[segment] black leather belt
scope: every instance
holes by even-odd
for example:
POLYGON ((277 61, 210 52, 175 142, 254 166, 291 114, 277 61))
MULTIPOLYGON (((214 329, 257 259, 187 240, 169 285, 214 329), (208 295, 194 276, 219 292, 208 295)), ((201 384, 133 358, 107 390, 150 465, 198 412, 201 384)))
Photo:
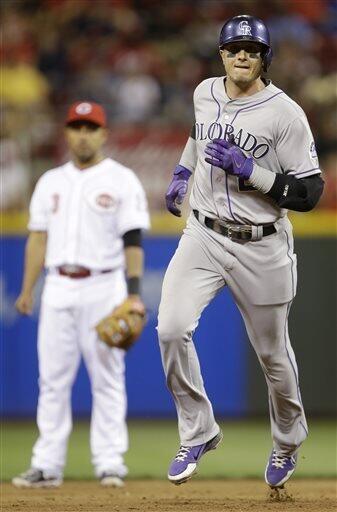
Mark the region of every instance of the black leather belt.
POLYGON ((206 226, 214 231, 227 237, 234 240, 260 240, 263 236, 267 236, 276 233, 276 229, 274 224, 263 225, 263 226, 233 224, 225 224, 216 219, 212 219, 208 217, 202 215, 196 210, 192 210, 197 220, 206 226))
POLYGON ((85 278, 94 275, 108 273, 113 271, 113 269, 95 270, 91 270, 85 267, 75 265, 66 264, 55 268, 59 275, 65 276, 76 279, 77 278, 85 278))

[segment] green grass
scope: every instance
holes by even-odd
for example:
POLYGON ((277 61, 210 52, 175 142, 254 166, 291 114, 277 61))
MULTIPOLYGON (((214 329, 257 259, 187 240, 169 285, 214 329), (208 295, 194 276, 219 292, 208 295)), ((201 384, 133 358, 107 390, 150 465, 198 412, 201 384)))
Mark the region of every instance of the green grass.
MULTIPOLYGON (((217 451, 205 456, 201 463, 200 478, 223 478, 262 477, 271 446, 269 424, 264 421, 226 421, 221 423, 224 433, 224 441, 217 451)), ((130 471, 130 478, 165 478, 168 464, 178 446, 178 436, 175 422, 150 420, 146 421, 129 421, 130 447, 125 459, 130 471)), ((310 436, 301 448, 297 477, 336 477, 336 433, 334 421, 316 421, 310 421, 310 436)), ((33 422, 4 422, 2 426, 1 445, 1 476, 4 481, 29 467, 32 445, 37 437, 37 430, 33 422)), ((94 477, 90 461, 89 440, 89 426, 87 422, 76 422, 70 440, 68 458, 65 474, 66 478, 79 479, 89 479, 94 477)))

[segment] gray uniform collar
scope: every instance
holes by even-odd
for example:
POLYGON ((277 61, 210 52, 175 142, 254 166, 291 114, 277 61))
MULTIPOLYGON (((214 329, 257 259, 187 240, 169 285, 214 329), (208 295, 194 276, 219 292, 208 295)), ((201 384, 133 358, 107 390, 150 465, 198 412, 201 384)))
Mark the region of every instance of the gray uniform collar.
POLYGON ((217 78, 216 85, 219 95, 223 96, 225 102, 228 103, 240 105, 244 105, 249 104, 256 101, 260 99, 264 99, 271 95, 276 93, 279 89, 273 85, 271 79, 263 79, 266 83, 266 87, 262 90, 252 95, 240 98, 232 99, 228 97, 225 87, 224 83, 227 76, 223 76, 217 78))

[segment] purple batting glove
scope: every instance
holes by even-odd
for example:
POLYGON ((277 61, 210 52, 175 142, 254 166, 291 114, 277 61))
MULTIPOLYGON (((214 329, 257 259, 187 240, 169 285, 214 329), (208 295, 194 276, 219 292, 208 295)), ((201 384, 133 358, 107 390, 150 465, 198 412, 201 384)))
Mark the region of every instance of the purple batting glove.
POLYGON ((239 147, 234 144, 234 137, 231 137, 230 142, 222 139, 215 139, 206 145, 205 153, 210 156, 205 158, 205 161, 224 170, 229 174, 248 180, 252 173, 253 169, 253 157, 246 157, 239 147))
POLYGON ((165 196, 167 209, 174 215, 180 217, 181 215, 181 211, 176 205, 181 205, 186 194, 188 189, 188 181, 192 173, 186 168, 180 165, 177 165, 174 171, 173 177, 171 182, 168 188, 165 196))

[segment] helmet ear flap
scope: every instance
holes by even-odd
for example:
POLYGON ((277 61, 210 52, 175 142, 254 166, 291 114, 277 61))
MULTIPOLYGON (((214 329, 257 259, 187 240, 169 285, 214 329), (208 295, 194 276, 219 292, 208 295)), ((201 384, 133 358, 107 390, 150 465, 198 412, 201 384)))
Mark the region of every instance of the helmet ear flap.
POLYGON ((272 49, 269 47, 264 54, 263 59, 263 71, 267 72, 268 69, 271 63, 273 55, 272 49))

